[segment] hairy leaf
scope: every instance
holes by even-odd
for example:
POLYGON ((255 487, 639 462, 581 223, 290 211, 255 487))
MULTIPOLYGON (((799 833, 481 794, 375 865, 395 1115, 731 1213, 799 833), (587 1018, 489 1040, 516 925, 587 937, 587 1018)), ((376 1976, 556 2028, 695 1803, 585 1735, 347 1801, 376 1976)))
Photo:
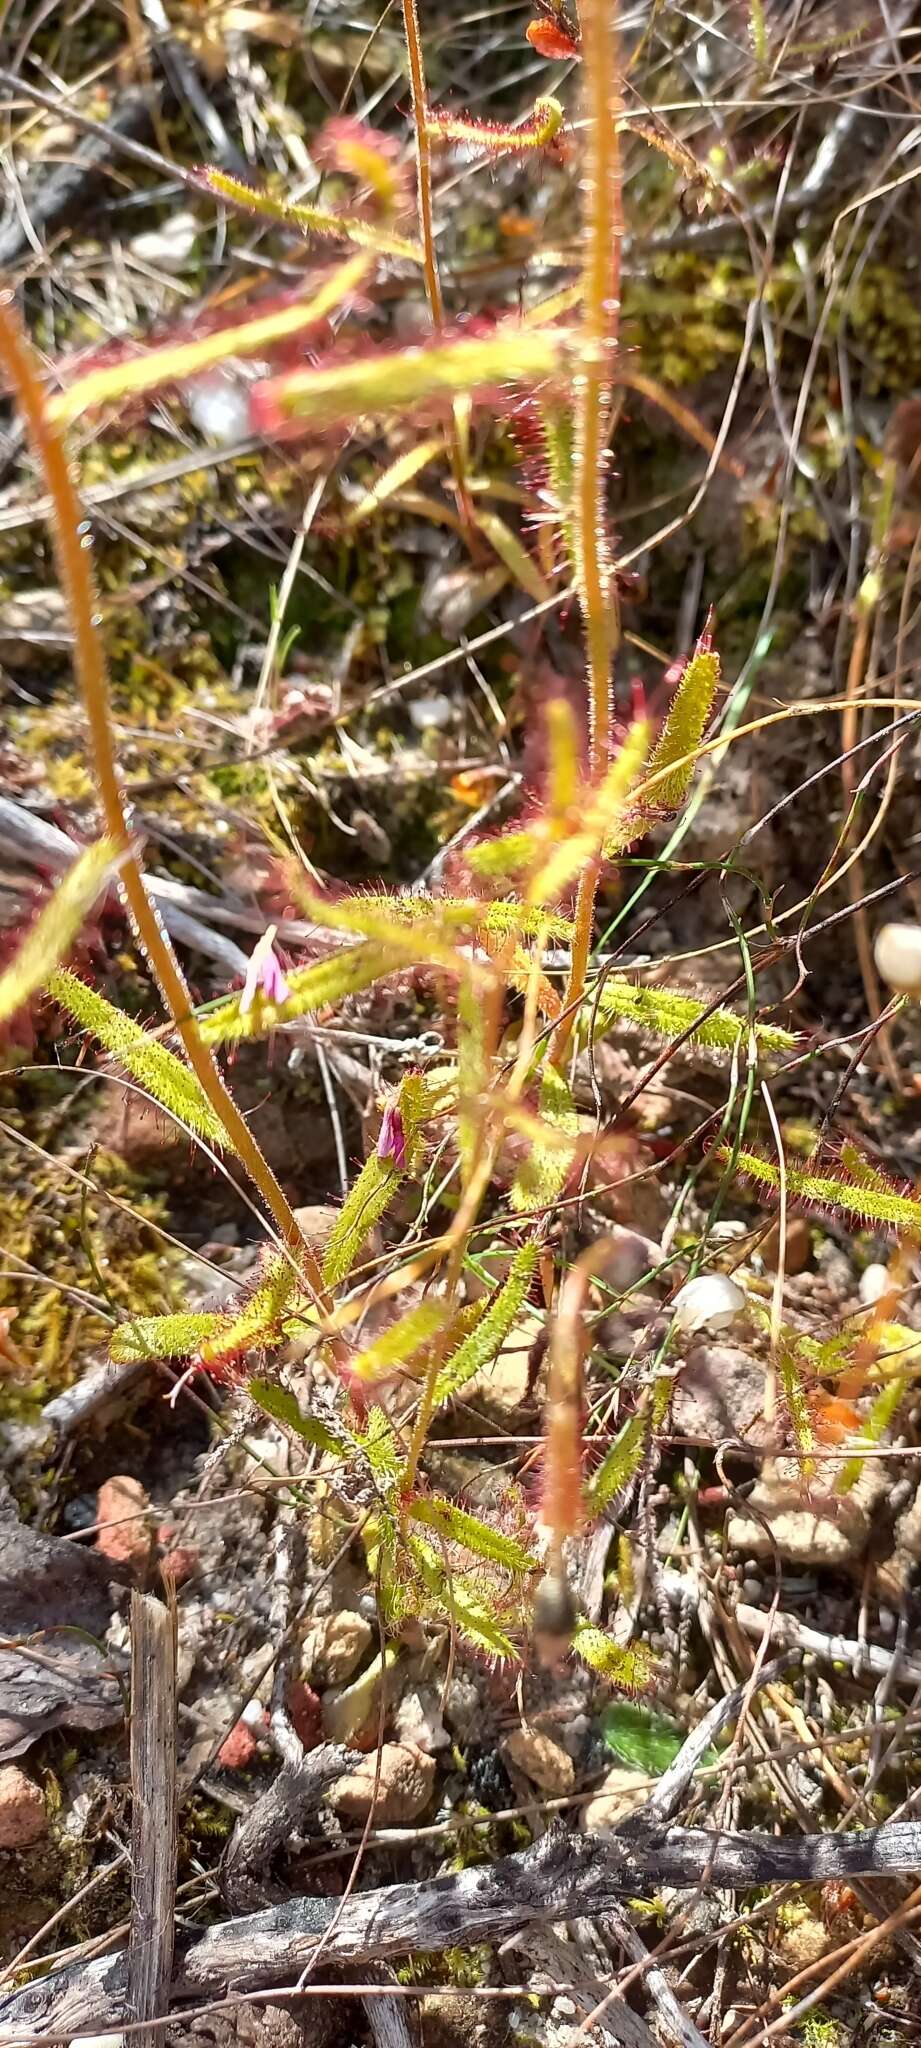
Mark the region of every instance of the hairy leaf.
POLYGON ((425 960, 430 942, 444 943, 454 931, 485 932, 501 938, 516 933, 531 937, 543 928, 549 936, 567 941, 573 937, 572 920, 558 915, 546 915, 528 905, 502 900, 487 902, 474 898, 437 897, 421 893, 369 893, 338 898, 318 895, 298 876, 297 893, 304 910, 320 925, 365 936, 400 949, 408 960, 425 960))
POLYGON ((16 1014, 48 980, 51 973, 66 957, 98 899, 117 860, 118 850, 113 840, 104 838, 86 848, 55 888, 50 900, 20 946, 12 961, 0 976, 0 1025, 16 1014))
POLYGON ((376 254, 422 264, 423 256, 420 246, 356 216, 339 214, 304 203, 293 203, 252 186, 215 168, 208 168, 200 174, 203 182, 216 196, 246 211, 297 229, 304 234, 316 234, 326 239, 347 241, 357 248, 376 254))
POLYGON ((530 1241, 518 1249, 512 1261, 507 1279, 495 1295, 473 1330, 443 1365, 435 1385, 434 1404, 436 1408, 453 1398, 473 1378, 493 1361, 513 1326, 526 1300, 538 1259, 538 1245, 530 1241))
MULTIPOLYGON (((909 1384, 908 1376, 896 1375, 877 1394, 862 1425, 861 1437, 869 1451, 882 1440, 903 1403, 909 1384)), ((859 1453, 847 1461, 835 1490, 841 1494, 849 1492, 857 1482, 866 1458, 859 1453)))
POLYGON ((712 1051, 732 1055, 745 1046, 751 1028, 759 1052, 774 1054, 796 1050, 800 1042, 797 1035, 775 1025, 756 1023, 750 1027, 748 1020, 723 1006, 704 1015, 709 1006, 704 1000, 665 988, 646 986, 620 976, 612 976, 605 982, 596 1005, 593 996, 586 996, 582 1014, 587 1023, 595 1016, 597 1037, 617 1019, 669 1040, 687 1037, 690 1042, 712 1051))
POLYGON ((557 898, 601 851, 608 857, 636 835, 637 825, 630 799, 648 753, 650 733, 647 721, 637 720, 630 728, 617 756, 598 788, 586 795, 581 826, 555 846, 528 886, 531 903, 547 903, 557 898))
POLYGON ((383 1215, 403 1178, 403 1173, 392 1160, 381 1161, 376 1152, 370 1154, 348 1194, 329 1237, 323 1262, 323 1279, 328 1286, 334 1286, 343 1280, 350 1271, 370 1231, 383 1215))
POLYGON ((247 1381, 247 1392, 258 1408, 271 1418, 291 1430, 306 1442, 338 1459, 348 1455, 354 1448, 354 1443, 345 1432, 339 1434, 318 1416, 303 1413, 293 1392, 263 1378, 255 1377, 247 1381))
POLYGON ((571 1646, 575 1654, 609 1682, 623 1690, 634 1691, 645 1689, 651 1684, 654 1674, 652 1661, 642 1647, 621 1648, 603 1631, 584 1620, 579 1620, 573 1634, 571 1646))
POLYGON ((397 1319, 352 1361, 350 1369, 353 1375, 365 1385, 372 1385, 413 1361, 422 1347, 427 1344, 444 1325, 450 1312, 446 1304, 432 1300, 419 1303, 397 1319))
MULTIPOLYGON (((510 1192, 511 1206, 517 1211, 541 1211, 550 1207, 562 1190, 572 1165, 573 1148, 538 1139, 515 1179, 510 1192)), ((578 1131, 578 1117, 568 1081, 547 1061, 543 1069, 538 1103, 539 1115, 554 1137, 561 1134, 575 1138, 578 1131)))
POLYGON ((700 743, 710 717, 720 678, 719 656, 712 651, 709 632, 704 632, 682 673, 663 727, 649 763, 645 785, 666 770, 670 770, 650 789, 650 799, 657 808, 676 810, 684 800, 694 773, 693 753, 700 743))
POLYGON ((149 350, 122 362, 91 371, 46 401, 49 418, 58 425, 69 425, 88 411, 171 384, 184 383, 233 357, 259 355, 277 343, 324 321, 358 286, 371 268, 368 255, 351 258, 323 281, 313 298, 196 339, 149 350))
POLYGON ((195 1013, 200 1036, 207 1045, 218 1046, 248 1038, 264 1036, 283 1025, 333 1005, 403 967, 403 958, 380 944, 353 945, 307 966, 284 973, 289 993, 283 1001, 273 1002, 257 990, 249 1009, 241 1009, 243 991, 195 1013))
MULTIPOLYGON (((887 1183, 874 1171, 871 1181, 856 1181, 842 1165, 838 1174, 818 1173, 787 1162, 785 1178, 788 1197, 858 1218, 861 1222, 883 1224, 894 1230, 921 1231, 921 1201, 887 1183)), ((734 1156, 728 1146, 720 1145, 713 1148, 713 1157, 727 1164, 733 1163, 739 1173, 776 1193, 780 1191, 780 1172, 776 1163, 757 1153, 745 1149, 734 1156)))
POLYGON ((93 1035, 165 1110, 212 1144, 228 1147, 231 1142, 196 1076, 181 1060, 130 1018, 115 1009, 106 999, 67 969, 57 969, 48 979, 48 990, 57 1002, 85 1029, 93 1035))
POLYGON ((408 1548, 427 1592, 449 1624, 482 1654, 505 1662, 516 1658, 515 1646, 484 1600, 464 1575, 448 1572, 435 1548, 420 1538, 408 1538, 408 1548))
POLYGON ((509 321, 486 337, 465 337, 435 343, 422 350, 369 349, 363 356, 267 380, 252 391, 252 406, 255 429, 274 435, 305 426, 325 428, 361 416, 416 411, 430 403, 511 383, 529 384, 552 375, 562 366, 570 338, 563 328, 531 329, 509 321))
POLYGON ((649 1436, 649 1415, 645 1412, 638 1412, 626 1421, 607 1450, 591 1481, 588 1491, 588 1507, 591 1514, 598 1515, 627 1489, 642 1465, 649 1436))
POLYGON ((458 1543, 473 1553, 498 1564, 519 1577, 538 1569, 538 1560, 517 1542, 441 1496, 429 1495, 412 1500, 409 1510, 410 1518, 430 1528, 447 1540, 458 1543))
POLYGON ((279 1343, 285 1334, 285 1319, 303 1298, 303 1290, 296 1270, 286 1256, 271 1250, 265 1255, 253 1289, 237 1310, 222 1317, 220 1327, 202 1342, 198 1355, 204 1365, 217 1367, 253 1348, 268 1348, 279 1343))
POLYGON ((564 121, 564 113, 559 101, 548 95, 535 98, 533 112, 517 125, 504 125, 452 114, 440 109, 428 108, 425 115, 425 126, 431 140, 468 145, 492 155, 538 150, 547 146, 558 137, 564 121))
POLYGON ((111 1359, 117 1364, 128 1364, 143 1360, 187 1358, 196 1354, 202 1342, 206 1341, 221 1325, 224 1319, 218 1311, 142 1317, 133 1319, 119 1326, 110 1337, 109 1350, 111 1359))

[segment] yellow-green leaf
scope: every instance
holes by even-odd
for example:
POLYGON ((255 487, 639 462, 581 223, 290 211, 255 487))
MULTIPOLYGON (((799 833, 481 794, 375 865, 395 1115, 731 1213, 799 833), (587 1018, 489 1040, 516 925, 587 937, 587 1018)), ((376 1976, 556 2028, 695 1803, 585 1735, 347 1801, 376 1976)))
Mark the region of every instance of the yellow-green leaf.
POLYGON ((553 594, 532 558, 517 537, 499 515, 489 510, 474 511, 474 522, 518 584, 537 604, 545 601, 553 594))
POLYGON ((214 1144, 229 1147, 230 1140, 194 1073, 177 1057, 129 1017, 116 1010, 107 1000, 67 969, 58 969, 47 979, 50 994, 71 1016, 97 1039, 166 1111, 214 1144))
POLYGON ((398 1368, 408 1366, 422 1349, 444 1325, 450 1312, 445 1302, 424 1301, 403 1314, 353 1360, 351 1366, 351 1373, 365 1385, 371 1385, 388 1376, 398 1368))
POLYGON ((47 984, 50 974, 64 960, 101 893, 118 857, 118 851, 113 839, 103 838, 86 849, 56 886, 49 902, 23 941, 10 964, 0 976, 0 1024, 4 1023, 26 1004, 37 991, 47 984))

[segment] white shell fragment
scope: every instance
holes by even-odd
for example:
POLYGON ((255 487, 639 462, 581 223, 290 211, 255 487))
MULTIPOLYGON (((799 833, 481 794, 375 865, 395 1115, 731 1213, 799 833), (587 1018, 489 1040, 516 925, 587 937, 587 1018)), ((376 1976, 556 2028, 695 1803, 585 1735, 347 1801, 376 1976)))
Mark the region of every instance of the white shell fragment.
POLYGON ((722 1273, 696 1276, 684 1284, 673 1300, 672 1307, 678 1327, 688 1333, 703 1329, 717 1330, 728 1326, 745 1305, 746 1297, 744 1289, 735 1281, 722 1273))
POLYGON ((892 1283, 886 1266, 880 1263, 871 1263, 864 1270, 860 1277, 858 1288, 859 1298, 864 1305, 873 1306, 880 1300, 891 1287, 892 1283))
POLYGON ((875 964, 883 980, 896 992, 916 996, 921 995, 921 926, 906 922, 894 922, 883 926, 877 934, 874 945, 875 964))

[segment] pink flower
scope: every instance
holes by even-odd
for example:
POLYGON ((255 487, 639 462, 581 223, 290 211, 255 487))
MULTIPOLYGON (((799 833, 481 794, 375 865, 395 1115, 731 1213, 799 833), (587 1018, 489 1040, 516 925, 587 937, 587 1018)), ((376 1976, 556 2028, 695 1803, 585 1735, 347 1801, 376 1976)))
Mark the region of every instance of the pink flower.
POLYGON ((258 992, 264 999, 276 1005, 283 1003, 291 993, 280 963, 274 951, 274 944, 277 928, 273 923, 258 941, 251 954, 240 999, 240 1013, 245 1016, 251 1009, 258 992))
POLYGON ((380 1161, 391 1161, 398 1170, 405 1169, 407 1153, 405 1130, 401 1112, 396 1102, 391 1102, 385 1107, 377 1147, 377 1155, 380 1161))

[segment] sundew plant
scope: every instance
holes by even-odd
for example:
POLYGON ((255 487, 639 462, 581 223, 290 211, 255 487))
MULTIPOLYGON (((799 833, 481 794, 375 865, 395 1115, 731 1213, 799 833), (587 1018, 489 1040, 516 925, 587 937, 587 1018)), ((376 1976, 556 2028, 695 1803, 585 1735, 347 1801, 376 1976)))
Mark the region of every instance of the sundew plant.
MULTIPOLYGON (((0 1027, 36 1004, 125 1073, 195 1144, 236 1165, 262 1212, 269 1238, 253 1281, 229 1304, 123 1316, 110 1337, 113 1362, 155 1361, 184 1386, 205 1375, 246 1413, 264 1413, 322 1470, 345 1520, 361 1502, 384 1632, 422 1615, 488 1660, 579 1657, 614 1686, 642 1689, 654 1680, 652 1660, 582 1614, 566 1568, 573 1538, 623 1503, 650 1463, 680 1365, 680 1313, 650 1340, 613 1426, 587 1418, 586 1367, 600 1310, 612 1300, 610 1236, 579 1237, 586 1187, 615 1182, 628 1217, 631 1182, 662 1168, 642 1155, 628 1101, 610 1129, 586 1111, 594 1050, 615 1026, 642 1034, 656 1075, 692 1046, 724 1077, 720 1107, 670 1150, 718 1213, 730 1195, 776 1201, 783 1223, 796 1206, 912 1244, 921 1226, 921 1203, 832 1130, 786 1159, 771 1092, 810 1059, 810 1042, 760 1000, 755 968, 768 963, 770 927, 758 960, 737 921, 736 973, 714 997, 667 973, 647 977, 597 954, 605 913, 630 894, 645 860, 664 869, 705 783, 718 786, 741 736, 782 723, 787 712, 737 696, 737 675, 721 659, 719 618, 695 616, 660 697, 614 695, 624 660, 624 572, 611 507, 618 424, 628 394, 643 392, 720 463, 724 453, 621 333, 625 136, 652 153, 663 190, 680 189, 692 220, 734 210, 739 189, 715 148, 699 157, 630 91, 613 0, 543 5, 523 28, 528 54, 548 67, 548 83, 506 123, 431 102, 426 82, 424 13, 402 0, 408 89, 404 135, 336 118, 316 144, 331 194, 307 202, 206 165, 187 178, 197 208, 270 223, 303 253, 304 288, 291 300, 48 370, 7 293, 0 308, 0 366, 45 490, 98 811, 98 834, 57 886, 0 976, 0 1027), (582 639, 578 690, 550 680, 535 699, 534 737, 541 764, 523 802, 465 834, 430 889, 337 886, 288 851, 283 888, 316 937, 311 949, 280 949, 273 927, 256 940, 244 982, 198 1004, 146 884, 142 843, 122 781, 103 634, 71 444, 118 420, 128 435, 137 403, 191 387, 229 362, 257 366, 247 387, 247 428, 269 448, 333 447, 354 421, 401 426, 400 452, 353 497, 343 518, 351 536, 401 502, 445 525, 477 568, 513 584, 539 619, 557 604, 582 639), (391 984, 421 988, 444 1049, 383 1081, 376 1132, 323 1245, 310 1241, 234 1096, 234 1058, 243 1041, 264 1044, 266 1085, 302 1019, 331 1023, 391 984), (581 202, 580 259, 565 282, 495 314, 459 305, 442 270, 436 226, 440 192, 459 160, 481 170, 513 160, 523 180, 565 165, 581 202), (535 1318, 543 1330, 531 1363, 544 1405, 540 1458, 500 1515, 474 1511, 431 1478, 430 1446, 451 1415, 535 1318), (162 1014, 145 1019, 111 1001, 74 945, 110 890, 117 890, 162 1014), (514 424, 520 472, 503 499, 484 490, 483 435, 499 417, 514 424), (424 314, 411 341, 369 339, 367 313, 395 283, 424 314), (293 1384, 292 1349, 310 1373, 293 1384)), ((783 1319, 782 1279, 753 1302, 764 1323, 777 1426, 809 1462, 836 1423, 854 1474, 893 1420, 918 1368, 889 1296, 849 1332, 813 1344, 783 1319)), ((663 1265, 667 1298, 714 1262, 707 1238, 682 1236, 679 1213, 663 1265)), ((862 592, 853 695, 879 589, 880 533, 862 592)), ((736 9, 759 65, 771 60, 765 13, 736 9)))

